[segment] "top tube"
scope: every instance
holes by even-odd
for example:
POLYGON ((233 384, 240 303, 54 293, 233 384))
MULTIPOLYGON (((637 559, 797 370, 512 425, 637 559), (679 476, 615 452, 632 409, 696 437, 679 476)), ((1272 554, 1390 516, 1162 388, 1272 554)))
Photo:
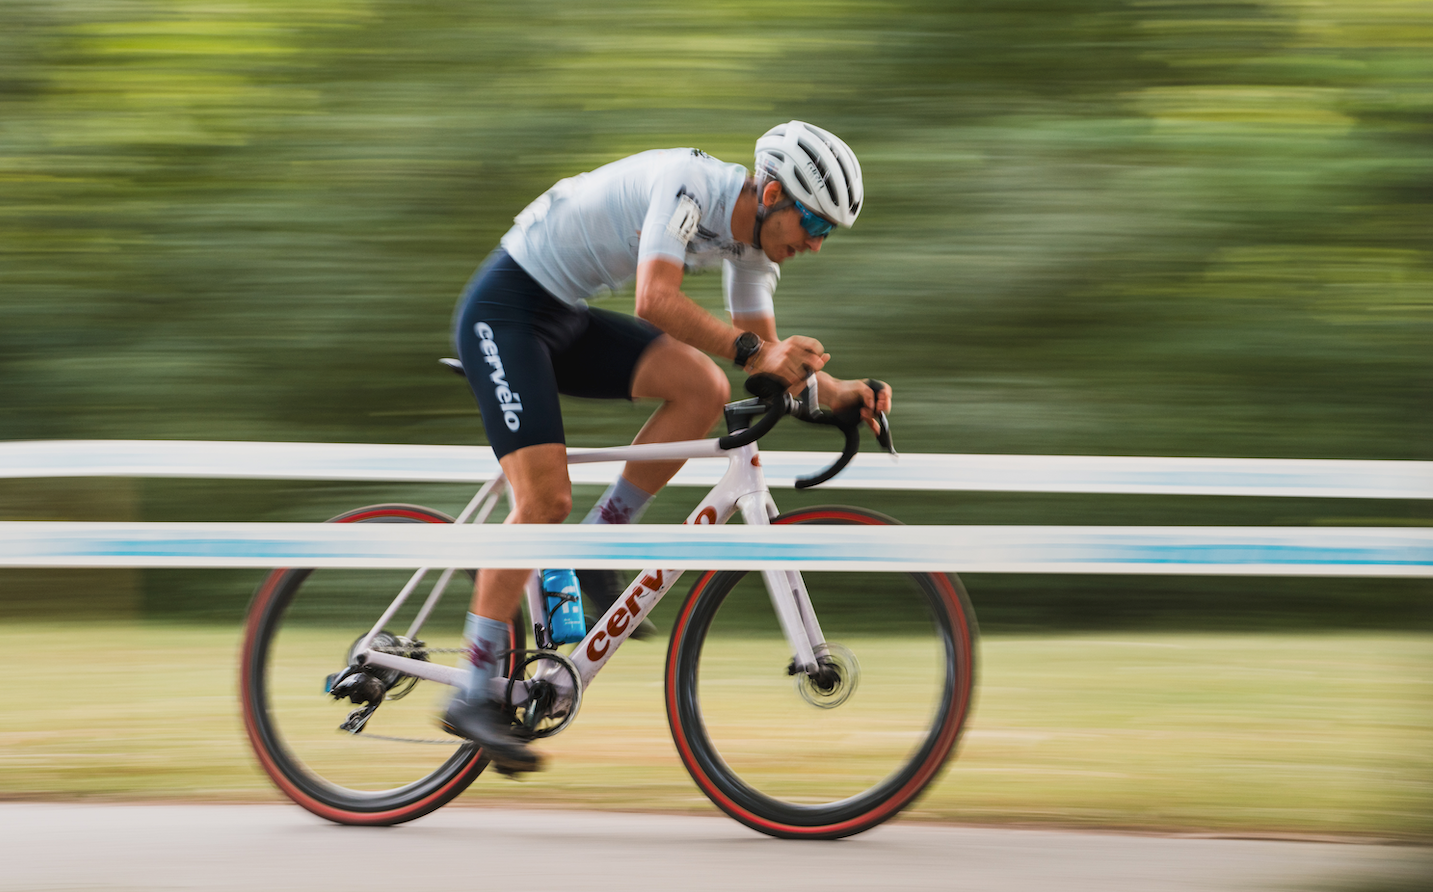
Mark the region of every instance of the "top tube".
POLYGON ((679 441, 663 443, 636 444, 626 446, 567 449, 567 464, 625 461, 667 460, 710 457, 721 457, 728 454, 728 450, 721 449, 717 438, 679 441))

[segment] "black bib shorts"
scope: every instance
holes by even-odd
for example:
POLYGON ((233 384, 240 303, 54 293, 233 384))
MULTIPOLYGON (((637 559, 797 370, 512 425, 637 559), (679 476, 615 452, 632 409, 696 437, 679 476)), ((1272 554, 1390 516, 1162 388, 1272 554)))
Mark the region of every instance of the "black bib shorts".
POLYGON ((467 284, 456 312, 455 339, 467 378, 480 408, 487 437, 498 458, 526 446, 565 442, 558 394, 597 399, 632 399, 632 380, 641 355, 662 332, 653 325, 624 314, 563 302, 546 291, 501 248, 495 251, 467 284))

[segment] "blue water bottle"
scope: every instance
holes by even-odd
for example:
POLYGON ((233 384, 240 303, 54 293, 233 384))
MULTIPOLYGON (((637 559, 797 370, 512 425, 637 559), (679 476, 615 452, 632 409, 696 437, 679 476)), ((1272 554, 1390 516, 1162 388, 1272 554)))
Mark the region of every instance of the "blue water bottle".
POLYGON ((586 636, 586 625, 582 606, 580 588, 575 572, 571 569, 543 570, 542 586, 545 597, 549 631, 554 644, 576 643, 586 636))

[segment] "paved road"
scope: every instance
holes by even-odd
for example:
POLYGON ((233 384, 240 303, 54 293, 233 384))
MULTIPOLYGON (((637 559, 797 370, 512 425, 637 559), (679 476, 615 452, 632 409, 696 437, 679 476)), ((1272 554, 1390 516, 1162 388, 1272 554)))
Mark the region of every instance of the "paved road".
POLYGON ((0 891, 66 890, 247 890, 320 892, 383 889, 577 888, 584 890, 876 890, 960 890, 964 892, 1190 892, 1194 890, 1255 890, 1353 892, 1424 889, 1433 872, 1433 850, 1396 846, 1147 837, 1128 835, 940 827, 898 823, 840 842, 790 842, 765 838, 723 818, 452 808, 399 828, 345 828, 323 822, 294 807, 262 805, 97 805, 0 803, 0 891))

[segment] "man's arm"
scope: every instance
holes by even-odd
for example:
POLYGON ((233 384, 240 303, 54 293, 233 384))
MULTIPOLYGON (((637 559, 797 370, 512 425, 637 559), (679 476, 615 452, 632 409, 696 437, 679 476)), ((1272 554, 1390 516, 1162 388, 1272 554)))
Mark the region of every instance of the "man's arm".
MULTIPOLYGON (((837 379, 822 370, 816 374, 818 395, 823 404, 837 409, 860 403, 862 410, 862 416, 875 432, 879 428, 874 419, 877 411, 889 412, 891 408, 891 387, 887 384, 878 396, 864 381, 837 379)), ((733 315, 733 321, 737 329, 754 332, 765 341, 774 342, 777 338, 774 315, 733 315)))
POLYGON ((658 327, 665 333, 682 342, 710 354, 732 360, 735 356, 735 341, 741 331, 718 320, 681 292, 680 288, 683 277, 683 266, 668 260, 654 258, 639 264, 636 278, 636 315, 658 327))
POLYGON ((774 316, 768 315, 754 315, 732 314, 733 323, 739 331, 750 331, 756 334, 765 342, 775 342, 779 340, 776 329, 774 316))
MULTIPOLYGON (((655 325, 671 337, 707 353, 731 360, 735 358, 735 340, 745 330, 722 322, 705 311, 679 290, 683 276, 682 265, 669 260, 654 258, 639 264, 636 281, 636 315, 655 325)), ((804 379, 810 370, 819 370, 829 358, 819 341, 797 335, 782 341, 775 338, 774 320, 769 327, 770 338, 761 331, 754 331, 765 343, 745 368, 750 374, 767 373, 792 382, 804 379)))

